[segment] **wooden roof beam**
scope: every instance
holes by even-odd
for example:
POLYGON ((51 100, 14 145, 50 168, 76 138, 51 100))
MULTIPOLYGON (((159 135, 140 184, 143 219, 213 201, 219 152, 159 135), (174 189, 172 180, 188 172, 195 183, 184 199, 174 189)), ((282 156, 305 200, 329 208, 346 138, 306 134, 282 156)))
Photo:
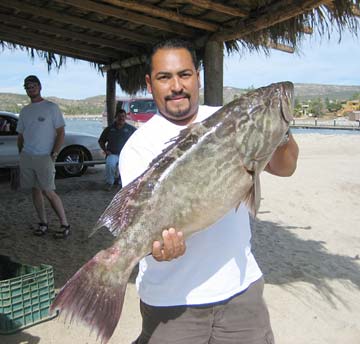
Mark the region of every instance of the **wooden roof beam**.
MULTIPOLYGON (((102 72, 106 72, 113 69, 117 69, 126 68, 144 63, 145 63, 147 59, 147 55, 141 55, 143 56, 132 57, 121 61, 117 61, 105 66, 101 67, 102 72)), ((278 43, 273 42, 272 40, 268 40, 262 44, 269 48, 277 50, 288 53, 294 53, 295 49, 294 48, 284 44, 278 43)))
POLYGON ((277 50, 291 54, 295 52, 295 50, 293 47, 283 43, 276 42, 267 36, 265 35, 263 36, 258 38, 258 40, 254 41, 248 41, 245 37, 244 41, 248 42, 250 44, 266 47, 272 49, 277 50))
POLYGON ((64 3, 70 6, 79 8, 83 10, 91 11, 107 16, 109 16, 126 21, 129 21, 137 24, 151 27, 172 33, 185 36, 191 37, 195 34, 194 31, 181 25, 181 26, 176 24, 167 22, 154 18, 150 18, 147 16, 137 14, 133 12, 120 9, 113 6, 105 5, 88 0, 56 0, 59 2, 64 3))
MULTIPOLYGON (((33 29, 56 35, 59 35, 65 38, 72 39, 92 44, 97 44, 104 47, 108 47, 124 52, 135 55, 140 53, 139 49, 135 49, 130 46, 118 41, 114 40, 110 40, 102 38, 92 37, 88 35, 67 30, 52 26, 51 31, 49 33, 49 27, 47 24, 35 23, 33 21, 17 18, 16 25, 33 29)), ((10 24, 14 24, 12 18, 3 14, 0 14, 0 21, 10 24)))
POLYGON ((3 38, 0 31, 0 39, 9 43, 20 45, 24 47, 30 48, 38 50, 45 52, 50 52, 61 56, 65 56, 90 62, 94 63, 103 64, 109 63, 108 59, 107 59, 102 56, 98 56, 96 53, 91 55, 80 53, 71 49, 59 48, 60 47, 49 46, 46 50, 35 41, 30 40, 29 38, 25 38, 21 37, 16 34, 10 34, 3 38))
MULTIPOLYGON (((356 16, 360 17, 360 8, 354 4, 351 8, 351 11, 354 16, 356 16)), ((337 8, 332 0, 325 0, 324 3, 327 6, 332 10, 334 10, 337 8)))
MULTIPOLYGON (((42 50, 47 51, 47 46, 55 46, 61 48, 71 48, 75 51, 87 53, 91 54, 95 51, 98 56, 103 56, 104 58, 108 58, 119 59, 120 55, 113 51, 108 49, 106 50, 84 45, 82 44, 61 40, 58 38, 55 43, 53 38, 39 34, 19 29, 20 33, 19 37, 21 36, 25 38, 28 38, 37 42, 41 47, 42 45, 42 50)), ((2 32, 10 35, 13 33, 17 33, 16 28, 5 25, 0 24, 0 32, 2 32)))
MULTIPOLYGON (((1 6, 13 9, 17 11, 26 13, 34 16, 43 17, 47 19, 51 19, 56 21, 84 28, 88 30, 96 31, 120 37, 125 38, 146 44, 155 44, 158 40, 148 35, 139 34, 125 29, 120 28, 116 28, 112 26, 97 23, 93 21, 88 20, 58 12, 58 11, 49 10, 26 4, 18 0, 1 0, 1 6)), ((49 27, 49 31, 51 31, 51 27, 49 27)))
POLYGON ((284 0, 282 1, 276 2, 272 5, 259 10, 260 14, 251 18, 239 20, 233 29, 224 29, 213 35, 210 39, 224 42, 224 41, 240 39, 247 35, 267 28, 295 17, 307 11, 311 11, 312 9, 324 4, 325 0, 313 0, 295 1, 284 0))
POLYGON ((352 8, 352 14, 355 16, 360 17, 360 8, 355 5, 353 5, 352 8))
POLYGON ((309 26, 304 26, 298 30, 306 34, 312 34, 313 32, 313 28, 309 26))
POLYGON ((284 52, 289 53, 291 54, 295 52, 295 50, 293 47, 280 43, 275 43, 274 41, 270 40, 264 44, 266 47, 277 50, 284 52))
POLYGON ((191 17, 182 15, 172 11, 162 9, 156 6, 148 5, 143 4, 138 1, 120 0, 104 0, 102 1, 112 5, 129 9, 148 14, 154 16, 159 17, 188 26, 212 32, 216 32, 219 28, 219 25, 211 23, 201 20, 195 19, 191 17))
POLYGON ((110 70, 125 68, 131 67, 137 65, 139 65, 145 63, 147 59, 146 55, 141 55, 143 56, 133 57, 121 61, 117 61, 105 66, 101 67, 101 69, 103 72, 107 72, 110 70))
POLYGON ((208 10, 210 10, 226 14, 231 16, 240 17, 247 17, 249 14, 249 12, 237 8, 224 5, 207 0, 184 0, 184 2, 192 5, 198 7, 208 10))

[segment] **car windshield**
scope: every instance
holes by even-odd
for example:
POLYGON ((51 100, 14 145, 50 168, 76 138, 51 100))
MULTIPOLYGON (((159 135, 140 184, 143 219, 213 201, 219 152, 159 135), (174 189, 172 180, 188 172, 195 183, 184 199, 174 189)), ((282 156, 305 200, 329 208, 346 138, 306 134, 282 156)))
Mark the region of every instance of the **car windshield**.
POLYGON ((156 113, 157 111, 157 109, 155 103, 152 99, 144 99, 142 100, 136 100, 131 103, 130 107, 130 111, 133 113, 156 113))

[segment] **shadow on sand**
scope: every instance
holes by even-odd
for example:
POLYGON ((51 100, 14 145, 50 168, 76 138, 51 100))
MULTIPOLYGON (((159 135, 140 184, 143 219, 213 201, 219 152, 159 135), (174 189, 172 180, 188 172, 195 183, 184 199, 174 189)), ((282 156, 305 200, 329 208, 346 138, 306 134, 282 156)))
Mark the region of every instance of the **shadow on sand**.
POLYGON ((253 235, 253 251, 259 265, 263 271, 266 283, 283 286, 293 282, 301 281, 311 285, 330 303, 334 305, 334 298, 343 303, 341 298, 331 286, 329 281, 336 280, 353 287, 360 289, 360 267, 357 254, 352 257, 334 254, 328 252, 323 241, 306 240, 300 239, 293 231, 311 230, 311 226, 302 227, 292 226, 281 226, 272 222, 255 220, 251 220, 253 235))

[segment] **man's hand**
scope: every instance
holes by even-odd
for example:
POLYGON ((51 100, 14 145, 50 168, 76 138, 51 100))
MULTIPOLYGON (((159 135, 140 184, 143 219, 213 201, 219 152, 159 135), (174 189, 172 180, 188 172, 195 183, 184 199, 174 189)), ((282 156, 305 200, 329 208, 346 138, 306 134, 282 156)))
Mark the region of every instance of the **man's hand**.
POLYGON ((106 157, 112 154, 110 151, 105 149, 104 151, 103 149, 103 153, 105 156, 106 157))
POLYGON ((265 169, 265 171, 277 176, 287 177, 292 175, 296 169, 299 151, 298 145, 290 132, 288 141, 284 144, 279 146, 275 151, 268 164, 265 169))
POLYGON ((176 258, 182 256, 185 252, 186 247, 183 235, 183 233, 179 231, 177 232, 173 227, 168 230, 164 230, 162 234, 163 240, 163 245, 158 240, 153 243, 152 255, 156 261, 169 261, 176 258))
POLYGON ((58 153, 56 152, 51 152, 51 157, 54 162, 56 162, 57 156, 58 158, 58 153))

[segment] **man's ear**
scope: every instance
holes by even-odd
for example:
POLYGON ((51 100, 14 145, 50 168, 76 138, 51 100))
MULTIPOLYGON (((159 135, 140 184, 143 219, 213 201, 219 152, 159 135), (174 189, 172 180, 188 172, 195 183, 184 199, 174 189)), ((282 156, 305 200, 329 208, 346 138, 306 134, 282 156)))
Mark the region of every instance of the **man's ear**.
POLYGON ((148 93, 152 94, 151 79, 151 78, 149 74, 146 74, 145 79, 147 87, 147 89, 148 93))
POLYGON ((199 86, 199 90, 201 87, 201 81, 200 74, 200 70, 198 69, 196 73, 197 75, 198 82, 199 86))

